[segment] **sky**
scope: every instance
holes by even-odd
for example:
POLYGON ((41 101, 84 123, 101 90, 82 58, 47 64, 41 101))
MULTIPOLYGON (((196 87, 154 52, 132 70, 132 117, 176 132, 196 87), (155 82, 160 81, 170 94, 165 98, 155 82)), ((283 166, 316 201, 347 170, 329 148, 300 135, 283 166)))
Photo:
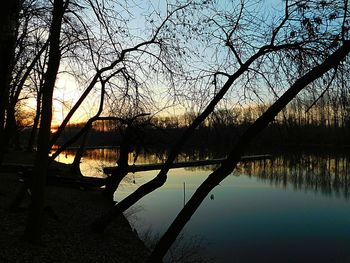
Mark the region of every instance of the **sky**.
MULTIPOLYGON (((65 73, 60 73, 56 82, 56 88, 54 92, 54 101, 53 105, 54 109, 53 114, 53 120, 52 125, 55 126, 59 124, 64 118, 72 105, 79 97, 85 87, 81 86, 73 77, 65 73)), ((156 7, 164 11, 165 5, 164 6, 165 1, 155 0, 153 1, 134 1, 139 3, 132 8, 128 7, 133 13, 134 19, 131 19, 128 25, 135 34, 140 34, 141 38, 141 32, 139 29, 144 27, 145 21, 142 14, 151 8, 147 6, 150 2, 156 7)), ((74 123, 86 121, 87 118, 92 116, 96 112, 99 101, 99 95, 92 94, 75 114, 71 120, 71 123, 74 123)), ((157 99, 155 103, 159 103, 158 107, 164 107, 169 104, 169 101, 161 101, 162 98, 166 97, 167 88, 164 87, 164 83, 153 82, 152 85, 159 87, 155 89, 157 99)), ((179 106, 179 102, 175 102, 175 107, 170 107, 163 111, 163 114, 182 114, 187 108, 179 106)), ((279 3, 283 3, 279 0, 264 0, 264 6, 266 6, 266 10, 274 10, 274 8, 278 8, 279 3)), ((229 0, 220 0, 216 2, 223 7, 229 6, 229 0)), ((261 12, 265 12, 262 8, 261 12)), ((195 97, 195 94, 190 95, 195 97)))

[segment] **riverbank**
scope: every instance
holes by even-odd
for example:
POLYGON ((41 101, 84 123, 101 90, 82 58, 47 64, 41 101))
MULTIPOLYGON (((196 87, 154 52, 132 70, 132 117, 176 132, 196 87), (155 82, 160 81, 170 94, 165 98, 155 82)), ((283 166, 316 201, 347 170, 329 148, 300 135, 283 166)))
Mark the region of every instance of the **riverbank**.
POLYGON ((1 172, 0 177, 0 262, 104 262, 143 262, 148 252, 146 248, 132 229, 124 216, 119 216, 103 236, 92 235, 88 230, 87 226, 99 215, 109 207, 101 197, 100 190, 83 190, 58 186, 46 186, 46 207, 43 246, 35 246, 19 241, 24 228, 29 200, 28 195, 18 209, 12 210, 7 209, 20 187, 16 174, 1 172))

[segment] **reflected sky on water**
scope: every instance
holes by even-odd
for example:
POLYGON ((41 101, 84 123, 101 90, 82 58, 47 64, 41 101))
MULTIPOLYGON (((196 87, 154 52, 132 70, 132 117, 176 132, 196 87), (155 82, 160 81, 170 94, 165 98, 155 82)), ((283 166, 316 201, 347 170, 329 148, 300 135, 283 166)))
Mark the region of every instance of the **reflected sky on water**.
MULTIPOLYGON (((213 258, 213 262, 350 262, 350 230, 349 161, 345 155, 333 156, 298 154, 300 155, 282 156, 277 157, 272 161, 263 161, 241 164, 239 168, 210 193, 186 227, 185 238, 194 236, 204 239, 205 246, 201 253, 208 258, 213 258)), ((130 210, 132 223, 139 233, 151 228, 154 233, 163 233, 179 211, 183 207, 184 199, 188 200, 197 187, 208 175, 213 167, 206 167, 202 169, 174 169, 170 171, 166 185, 144 198, 130 210)), ((154 177, 157 171, 128 174, 128 179, 123 182, 115 196, 118 201, 135 190, 138 186, 154 177)), ((156 162, 162 159, 151 155, 139 159, 139 163, 156 162)), ((115 151, 114 157, 104 161, 108 165, 114 165, 115 151)), ((86 156, 83 162, 90 162, 86 156)), ((104 160, 97 160, 101 164, 104 160)))

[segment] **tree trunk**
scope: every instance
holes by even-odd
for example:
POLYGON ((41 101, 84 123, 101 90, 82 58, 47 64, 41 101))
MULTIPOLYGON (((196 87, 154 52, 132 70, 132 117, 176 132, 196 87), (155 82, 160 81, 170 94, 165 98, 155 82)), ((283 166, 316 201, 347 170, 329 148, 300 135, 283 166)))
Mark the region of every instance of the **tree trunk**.
POLYGON ((44 197, 46 180, 46 176, 48 164, 49 144, 52 115, 52 99, 56 78, 60 63, 61 56, 60 49, 60 33, 64 11, 68 4, 68 0, 64 4, 64 0, 55 0, 53 4, 53 12, 49 38, 50 37, 48 67, 45 76, 44 86, 42 92, 42 109, 38 139, 38 149, 34 165, 34 168, 31 180, 31 202, 29 208, 26 228, 24 234, 24 239, 32 243, 41 243, 41 239, 43 227, 43 219, 44 197))
POLYGON ((107 178, 106 183, 105 190, 104 188, 103 194, 107 199, 108 200, 113 201, 114 194, 123 178, 127 175, 128 171, 128 159, 129 153, 131 150, 131 135, 132 129, 129 127, 127 127, 124 134, 120 147, 120 152, 119 157, 117 162, 118 166, 118 169, 111 176, 107 178))
POLYGON ((230 174, 235 168, 246 148, 255 136, 268 126, 268 125, 277 115, 299 92, 316 79, 321 77, 328 71, 336 66, 347 56, 350 51, 350 41, 345 41, 343 45, 322 63, 294 82, 294 84, 265 112, 254 122, 240 138, 229 154, 227 158, 218 169, 208 176, 208 177, 199 187, 159 241, 154 250, 149 257, 148 262, 160 262, 183 228, 190 219, 194 213, 211 190, 230 174))
POLYGON ((88 138, 89 133, 91 129, 91 125, 90 127, 84 134, 82 138, 82 141, 79 148, 76 153, 72 164, 71 165, 70 170, 70 174, 74 176, 82 176, 80 168, 80 163, 84 153, 86 142, 88 138))
POLYGON ((5 141, 4 146, 6 150, 10 145, 10 147, 13 146, 16 148, 20 145, 16 145, 17 143, 16 136, 18 139, 18 128, 16 122, 15 112, 15 108, 10 105, 9 106, 7 109, 6 120, 5 129, 5 133, 3 137, 4 137, 5 141))
POLYGON ((33 151, 34 145, 36 138, 38 127, 39 122, 41 114, 41 94, 42 93, 38 92, 36 100, 36 111, 33 123, 33 126, 31 130, 29 140, 28 139, 27 151, 29 152, 33 151))
POLYGON ((19 22, 19 14, 21 7, 21 1, 17 0, 9 1, 2 9, 1 7, 0 16, 0 84, 0 163, 2 162, 3 156, 6 150, 7 140, 6 141, 5 130, 6 110, 9 102, 9 96, 11 76, 13 67, 13 61, 15 54, 15 49, 17 34, 17 30, 19 22))

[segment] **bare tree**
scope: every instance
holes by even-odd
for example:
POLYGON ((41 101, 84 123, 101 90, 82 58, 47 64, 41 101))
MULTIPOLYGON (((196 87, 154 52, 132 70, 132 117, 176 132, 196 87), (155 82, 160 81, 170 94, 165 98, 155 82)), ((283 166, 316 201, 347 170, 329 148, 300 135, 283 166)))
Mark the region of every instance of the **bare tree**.
POLYGON ((147 92, 142 92, 142 88, 147 89, 144 79, 138 79, 141 75, 145 77, 149 75, 148 71, 155 71, 156 67, 161 72, 175 73, 173 69, 181 63, 175 61, 169 62, 169 45, 171 39, 162 38, 162 34, 176 14, 189 5, 188 3, 170 8, 164 17, 159 14, 159 23, 157 26, 153 20, 151 27, 146 37, 142 38, 135 35, 128 31, 127 19, 114 12, 110 13, 112 9, 105 5, 101 5, 96 1, 88 1, 88 6, 95 15, 98 22, 101 26, 102 33, 98 34, 91 29, 83 18, 78 12, 73 12, 84 30, 88 40, 87 44, 94 72, 89 83, 80 97, 75 103, 64 119, 51 139, 51 146, 55 143, 74 114, 86 99, 91 92, 99 83, 101 79, 106 78, 111 79, 107 82, 109 93, 108 98, 116 98, 120 101, 111 100, 112 107, 115 113, 121 117, 122 111, 129 112, 127 107, 136 110, 135 115, 139 114, 143 110, 142 101, 148 95, 147 92), (131 43, 135 43, 133 46, 125 42, 125 38, 129 38, 131 43))
MULTIPOLYGON (((241 21, 242 17, 240 13, 236 16, 233 16, 231 23, 227 26, 230 31, 226 32, 219 24, 219 30, 224 30, 224 41, 230 52, 233 52, 233 59, 238 62, 238 67, 234 67, 234 73, 230 74, 222 71, 215 71, 210 79, 215 91, 214 96, 203 111, 194 120, 178 140, 172 150, 171 150, 165 163, 158 175, 152 180, 141 186, 133 193, 115 205, 115 207, 95 221, 92 225, 93 232, 101 232, 105 229, 107 225, 113 221, 113 217, 124 211, 134 204, 143 197, 163 185, 167 179, 167 174, 171 166, 184 144, 191 136, 195 130, 213 111, 215 107, 221 100, 235 82, 249 71, 251 67, 259 65, 271 54, 281 52, 294 51, 298 52, 303 50, 303 45, 306 41, 294 41, 291 43, 289 38, 285 39, 281 39, 277 38, 281 30, 285 27, 290 15, 289 6, 287 1, 286 8, 286 12, 284 16, 273 31, 268 39, 264 38, 262 42, 266 42, 262 46, 253 48, 253 55, 249 43, 246 53, 247 58, 243 63, 243 58, 239 57, 234 46, 231 46, 231 39, 237 31, 243 30, 238 25, 241 21), (219 77, 226 79, 219 82, 219 77), (221 82, 223 83, 219 90, 218 86, 221 82)), ((243 2, 240 10, 244 10, 243 2)), ((214 21, 213 24, 215 25, 218 23, 214 21)), ((249 17, 249 21, 254 18, 249 17)), ((246 39, 241 40, 246 42, 246 39)))
MULTIPOLYGON (((92 225, 93 232, 102 232, 108 224, 112 222, 114 216, 124 211, 134 204, 141 198, 164 184, 167 178, 167 173, 171 164, 176 157, 185 141, 190 137, 194 130, 212 112, 214 108, 223 97, 234 82, 243 77, 250 82, 243 81, 244 87, 249 86, 252 93, 257 93, 252 84, 254 79, 259 80, 257 76, 262 74, 267 67, 273 68, 280 67, 274 74, 279 73, 283 84, 292 86, 278 98, 278 99, 243 135, 235 145, 227 160, 219 169, 209 176, 207 181, 201 185, 189 203, 176 219, 174 223, 162 239, 148 262, 157 262, 161 260, 175 239, 179 232, 197 208, 207 193, 233 170, 251 139, 271 122, 278 113, 303 89, 309 84, 317 79, 327 75, 330 70, 337 67, 344 59, 349 52, 349 42, 344 40, 340 41, 337 36, 333 36, 334 30, 339 33, 339 19, 329 31, 317 27, 319 20, 316 15, 316 21, 310 21, 310 13, 304 9, 320 10, 317 6, 318 2, 307 3, 303 1, 285 1, 285 14, 274 27, 267 41, 268 43, 257 48, 254 37, 251 41, 253 47, 256 51, 246 59, 242 59, 241 49, 238 53, 237 45, 233 45, 232 38, 237 29, 234 25, 240 25, 240 15, 236 23, 227 27, 235 30, 226 32, 225 27, 219 26, 224 32, 226 43, 233 57, 238 65, 238 69, 232 74, 217 72, 213 77, 223 76, 227 78, 221 89, 216 89, 215 95, 203 112, 198 116, 178 141, 170 153, 166 162, 156 178, 138 188, 135 192, 124 199, 108 212, 96 220, 92 225), (294 58, 294 62, 287 65, 283 60, 289 55, 294 58), (343 45, 331 54, 339 44, 343 45), (295 21, 301 22, 296 27, 295 21), (255 65, 256 69, 252 69, 255 65)), ((214 78, 213 85, 217 88, 218 80, 214 78)), ((346 17, 347 12, 346 7, 342 17, 346 17)), ((336 4, 328 9, 338 8, 336 4)), ((266 41, 266 35, 262 38, 266 41)), ((257 22, 250 21, 256 25, 257 22)))
POLYGON ((33 175, 31 179, 31 201, 28 213, 27 223, 24 235, 24 239, 33 243, 40 243, 41 239, 43 224, 43 219, 44 199, 49 149, 50 151, 49 143, 52 115, 52 104, 53 94, 56 78, 60 63, 61 52, 60 47, 60 38, 62 22, 64 13, 67 8, 69 1, 55 0, 53 5, 52 18, 49 35, 49 50, 48 67, 45 75, 45 79, 42 94, 42 109, 38 141, 38 152, 37 150, 34 166, 33 175))

